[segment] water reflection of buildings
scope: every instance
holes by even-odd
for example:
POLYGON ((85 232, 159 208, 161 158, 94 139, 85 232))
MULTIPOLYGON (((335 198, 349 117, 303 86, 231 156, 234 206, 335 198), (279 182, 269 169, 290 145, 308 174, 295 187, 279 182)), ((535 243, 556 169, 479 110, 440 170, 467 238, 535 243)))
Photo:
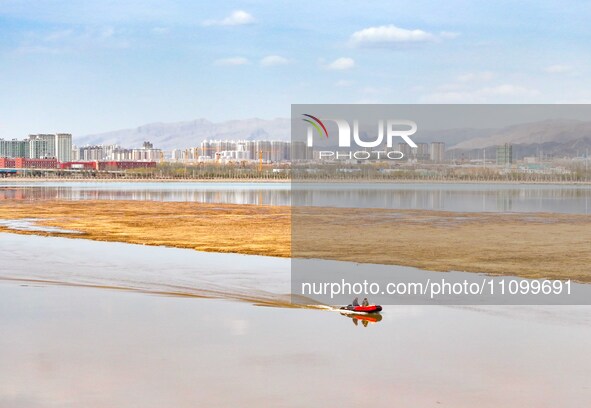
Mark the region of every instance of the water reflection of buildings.
POLYGON ((293 187, 292 194, 293 206, 308 206, 374 208, 468 212, 506 212, 510 211, 527 212, 540 212, 579 213, 588 214, 591 200, 591 188, 564 187, 560 186, 542 187, 532 186, 510 187, 499 185, 462 185, 458 186, 440 185, 397 186, 390 188, 375 188, 341 189, 333 188, 319 189, 314 187, 305 189, 293 187))
POLYGON ((268 205, 286 206, 290 204, 290 193, 288 189, 282 190, 275 189, 271 190, 260 189, 252 190, 201 190, 188 190, 183 189, 173 190, 151 190, 147 189, 137 190, 120 190, 80 189, 68 187, 7 187, 0 189, 0 200, 17 200, 38 201, 63 200, 67 201, 90 200, 103 200, 112 201, 116 200, 147 201, 190 202, 232 204, 268 205))
MULTIPOLYGON (((512 211, 513 207, 513 203, 512 196, 511 191, 497 191, 496 194, 496 211, 505 212, 512 211)), ((484 208, 483 211, 487 211, 484 208)))
POLYGON ((0 187, 0 200, 30 201, 45 200, 52 200, 59 199, 59 194, 54 188, 34 187, 0 187))
POLYGON ((492 185, 463 185, 459 186, 437 185, 415 185, 373 188, 369 187, 350 188, 338 186, 295 187, 287 184, 281 187, 250 186, 240 187, 230 185, 222 187, 197 185, 177 187, 172 185, 164 188, 153 188, 135 185, 103 187, 89 186, 14 186, 0 187, 0 200, 116 200, 193 202, 231 204, 280 205, 308 206, 372 208, 472 212, 551 212, 589 214, 591 210, 591 188, 585 187, 555 186, 526 186, 512 187, 492 185))

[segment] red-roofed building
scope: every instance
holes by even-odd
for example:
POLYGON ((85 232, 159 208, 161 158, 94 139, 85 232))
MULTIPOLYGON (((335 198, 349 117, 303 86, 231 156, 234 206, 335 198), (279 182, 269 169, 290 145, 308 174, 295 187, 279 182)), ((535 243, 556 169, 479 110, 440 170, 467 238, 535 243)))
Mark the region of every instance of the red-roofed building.
POLYGON ((15 159, 13 158, 0 158, 0 168, 15 168, 15 159))
POLYGON ((54 169, 58 168, 58 163, 57 159, 41 159, 19 158, 15 158, 15 168, 40 169, 54 169))

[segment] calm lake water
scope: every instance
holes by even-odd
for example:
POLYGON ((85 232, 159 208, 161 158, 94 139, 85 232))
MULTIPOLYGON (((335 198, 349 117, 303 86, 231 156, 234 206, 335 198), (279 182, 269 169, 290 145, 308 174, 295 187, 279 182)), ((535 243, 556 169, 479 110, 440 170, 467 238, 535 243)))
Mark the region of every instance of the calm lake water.
MULTIPOLYGON (((229 254, 204 253, 181 249, 0 233, 0 408, 59 407, 159 407, 358 407, 496 407, 577 408, 591 405, 591 353, 591 306, 386 306, 379 321, 356 319, 333 310, 286 308, 290 286, 290 259, 229 254)), ((57 184, 0 186, 0 195, 4 200, 101 199, 125 199, 266 204, 289 203, 292 198, 289 185, 177 184, 57 184)), ((478 205, 493 203, 500 194, 512 195, 510 211, 552 211, 585 213, 589 188, 567 186, 439 185, 445 209, 480 211, 478 205)), ((384 199, 383 206, 438 209, 430 198, 438 194, 426 184, 349 190, 334 186, 307 192, 298 198, 317 205, 342 203, 343 198, 372 206, 384 199), (422 206, 414 207, 407 193, 421 198, 422 206)), ((502 204, 485 211, 508 211, 502 204)))
POLYGON ((439 406, 467 407, 581 407, 591 404, 591 354, 585 352, 591 344, 591 307, 557 306, 452 307, 436 306, 385 306, 380 322, 359 321, 331 310, 283 308, 290 285, 289 259, 204 253, 189 250, 70 239, 0 234, 0 323, 4 332, 0 338, 0 407, 149 407, 242 406, 322 407, 328 405, 351 407, 367 404, 376 407, 408 406, 415 408, 439 406))
POLYGON ((159 296, 84 288, 0 283, 0 319, 3 331, 0 341, 0 406, 9 408, 62 407, 100 408, 104 407, 181 408, 208 407, 386 407, 523 408, 582 408, 591 404, 591 354, 586 351, 591 343, 591 327, 580 309, 504 308, 470 310, 439 307, 400 307, 386 310, 380 323, 364 326, 336 313, 259 307, 240 302, 159 296))
POLYGON ((298 184, 293 186, 289 183, 89 183, 70 182, 46 183, 16 182, 10 181, 0 181, 0 200, 137 200, 276 205, 302 205, 335 207, 342 206, 368 208, 416 209, 468 212, 553 212, 591 214, 591 185, 537 185, 515 184, 440 184, 418 183, 392 184, 298 184))

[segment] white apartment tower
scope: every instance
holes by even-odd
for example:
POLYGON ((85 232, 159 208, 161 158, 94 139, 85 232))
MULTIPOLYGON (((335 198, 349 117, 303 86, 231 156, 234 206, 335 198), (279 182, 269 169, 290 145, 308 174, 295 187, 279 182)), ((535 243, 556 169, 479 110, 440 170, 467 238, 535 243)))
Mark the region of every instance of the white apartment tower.
POLYGON ((432 142, 431 145, 431 159, 433 162, 440 163, 444 161, 445 159, 445 143, 441 142, 432 142))
POLYGON ((56 134, 41 134, 29 135, 29 156, 32 158, 57 158, 58 161, 63 162, 67 162, 72 160, 72 135, 65 133, 60 133, 56 134))
POLYGON ((55 135, 55 142, 56 158, 61 162, 68 162, 72 161, 72 135, 65 133, 59 133, 55 135))

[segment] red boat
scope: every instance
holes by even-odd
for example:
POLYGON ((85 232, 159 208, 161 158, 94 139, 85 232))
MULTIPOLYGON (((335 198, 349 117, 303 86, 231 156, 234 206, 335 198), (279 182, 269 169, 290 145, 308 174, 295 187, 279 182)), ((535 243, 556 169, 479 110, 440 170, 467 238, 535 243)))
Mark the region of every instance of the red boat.
POLYGON ((345 310, 357 312, 362 313, 377 313, 381 311, 382 311, 382 307, 379 305, 357 306, 348 305, 348 306, 341 307, 341 310, 345 310))

